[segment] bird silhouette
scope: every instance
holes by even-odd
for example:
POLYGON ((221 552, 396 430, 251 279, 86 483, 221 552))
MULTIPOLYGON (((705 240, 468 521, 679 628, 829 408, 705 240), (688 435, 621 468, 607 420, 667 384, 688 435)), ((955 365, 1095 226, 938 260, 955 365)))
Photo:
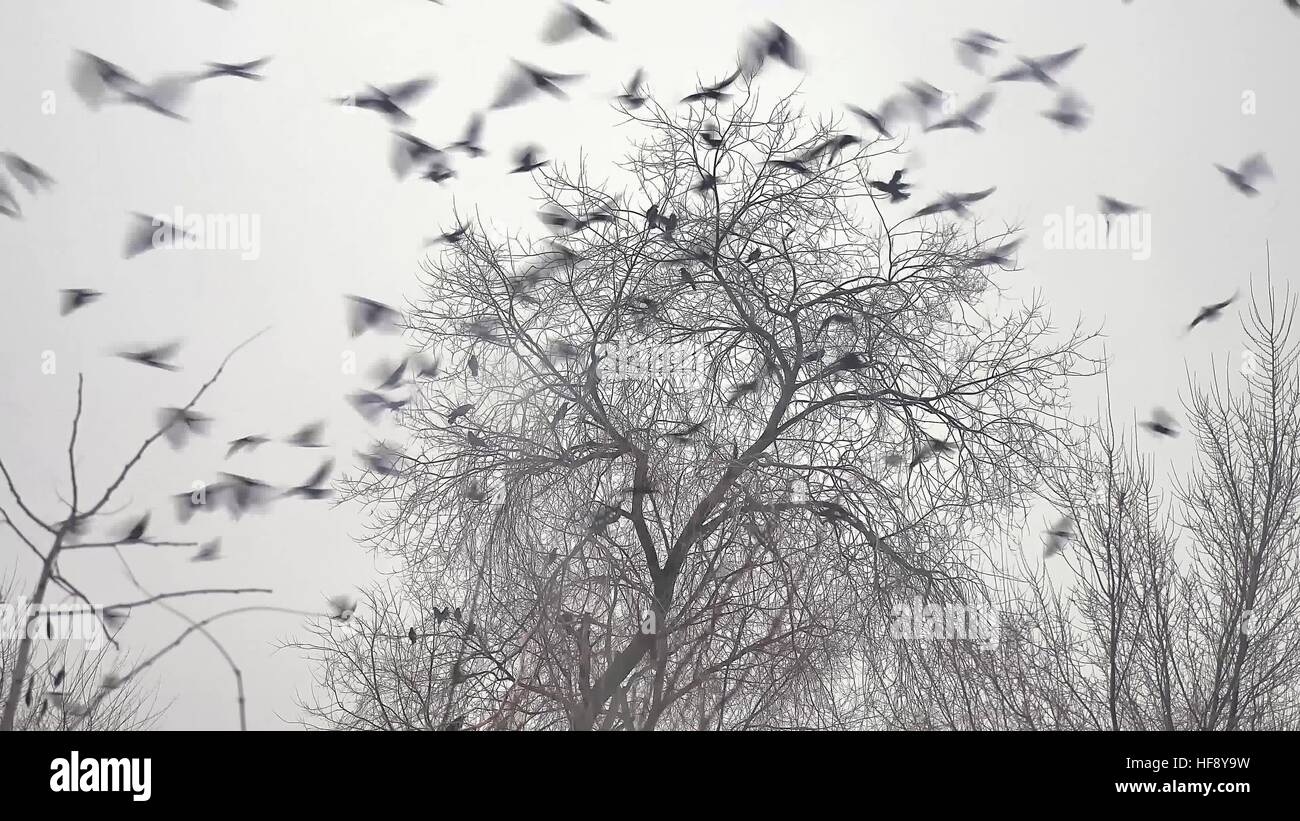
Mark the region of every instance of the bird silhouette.
POLYGON ((1080 130, 1087 126, 1089 119, 1089 106, 1080 96, 1072 92, 1066 91, 1057 96, 1055 108, 1042 112, 1044 117, 1058 124, 1063 130, 1080 130))
POLYGON ((153 368, 171 371, 178 371, 179 367, 168 361, 174 358, 180 349, 180 343, 170 343, 150 348, 139 349, 120 352, 116 356, 153 368))
POLYGON ((568 97, 560 84, 579 80, 584 75, 554 73, 519 61, 512 61, 512 68, 492 104, 491 109, 504 109, 530 100, 539 92, 544 92, 558 98, 568 97))
POLYGON ((997 46, 1006 43, 1003 39, 987 32, 978 30, 971 30, 961 37, 954 40, 958 59, 962 65, 983 75, 984 71, 983 60, 997 54, 997 46))
POLYGON ((589 14, 570 3, 562 2, 546 23, 541 34, 543 42, 551 44, 562 43, 584 33, 611 40, 611 34, 589 14))
POLYGON ((1011 69, 995 77, 993 82, 1018 81, 1031 81, 1054 87, 1058 83, 1051 73, 1062 69, 1071 63, 1083 51, 1082 45, 1066 51, 1035 58, 1017 57, 1021 65, 1011 69))
POLYGON ((997 190, 994 186, 982 191, 970 193, 945 193, 935 202, 919 210, 914 216, 918 217, 951 211, 959 216, 966 217, 970 215, 967 206, 975 202, 981 201, 997 190))
POLYGON ((1049 558, 1062 552, 1074 536, 1073 521, 1068 517, 1062 517, 1044 533, 1044 557, 1049 558))
POLYGON ((257 69, 261 68, 272 59, 270 56, 242 63, 229 63, 211 62, 207 63, 208 71, 196 78, 202 80, 220 77, 232 77, 256 81, 261 81, 265 79, 264 75, 256 73, 257 69))
POLYGON ((1152 411, 1150 420, 1141 421, 1139 425, 1154 435, 1172 438, 1179 435, 1179 424, 1169 412, 1160 407, 1155 407, 1152 411))
POLYGON ((986 92, 978 97, 951 117, 941 120, 930 126, 925 130, 930 131, 960 128, 979 133, 984 130, 978 120, 986 114, 995 99, 994 92, 986 92))
POLYGON ((903 181, 904 169, 897 169, 888 181, 869 181, 869 185, 872 189, 880 191, 889 195, 889 202, 895 203, 907 200, 911 195, 909 191, 911 184, 903 181))
POLYGON ((539 158, 540 149, 533 145, 527 145, 515 153, 515 166, 510 173, 528 173, 546 165, 550 161, 539 158))
POLYGON ((1253 197, 1259 193, 1257 186, 1260 180, 1273 178, 1273 172, 1265 156, 1261 153, 1256 153, 1248 157, 1235 169, 1216 164, 1215 168, 1219 170, 1233 187, 1242 194, 1253 197))
POLYGON ((348 321, 350 333, 354 338, 371 329, 381 333, 396 333, 401 329, 402 317, 399 312, 387 305, 367 298, 347 294, 348 321))
POLYGON ((1218 319, 1224 309, 1231 305, 1239 297, 1239 292, 1235 292, 1232 296, 1223 301, 1202 307, 1196 316, 1187 327, 1188 332, 1203 322, 1212 321, 1218 319))
POLYGON ((78 288, 60 290, 61 297, 60 310, 61 315, 65 316, 79 309, 96 301, 103 296, 101 292, 89 289, 78 288))
POLYGON ((402 123, 410 120, 410 116, 403 107, 416 102, 431 89, 433 82, 430 77, 420 77, 384 88, 368 85, 363 91, 343 97, 335 98, 334 102, 341 106, 358 108, 379 113, 391 122, 402 123))

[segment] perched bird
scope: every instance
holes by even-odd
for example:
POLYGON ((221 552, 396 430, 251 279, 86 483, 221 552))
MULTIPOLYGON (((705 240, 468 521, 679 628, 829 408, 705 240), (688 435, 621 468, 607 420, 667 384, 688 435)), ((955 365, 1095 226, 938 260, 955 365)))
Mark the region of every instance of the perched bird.
POLYGON ((117 356, 146 366, 169 371, 179 371, 179 367, 169 362, 179 351, 180 343, 171 343, 151 348, 119 352, 117 356))
POLYGON ((511 170, 510 174, 523 173, 528 173, 544 166, 550 161, 539 158, 539 150, 536 146, 528 145, 519 150, 515 156, 515 167, 511 170))
POLYGON ((463 404, 455 407, 449 412, 446 418, 448 423, 454 423, 459 419, 468 415, 474 408, 474 404, 463 404))
POLYGON ((918 211, 914 216, 918 217, 950 211, 959 216, 965 217, 969 216, 968 205, 982 200, 997 190, 995 186, 982 191, 970 193, 960 193, 956 194, 948 193, 943 194, 940 199, 918 211))
POLYGON ((320 448, 326 446, 320 440, 325 428, 325 421, 317 421, 308 424, 296 431, 285 440, 287 444, 295 447, 310 448, 320 448))
POLYGON ((908 199, 911 195, 910 191, 911 183, 904 182, 902 178, 906 169, 897 169, 889 180, 884 182, 880 181, 869 181, 869 186, 873 189, 888 194, 891 203, 897 203, 908 199))
POLYGON ((192 434, 201 435, 206 435, 211 422, 211 418, 184 408, 166 407, 158 411, 159 426, 168 442, 175 450, 185 446, 192 434))
POLYGON ((546 23, 541 36, 544 42, 554 44, 564 42, 584 32, 604 39, 611 39, 610 33, 589 14, 570 3, 562 2, 546 23))
POLYGON ((1160 407, 1155 407, 1152 411, 1150 420, 1139 422, 1140 426, 1157 436, 1174 437, 1179 435, 1178 429, 1179 424, 1169 412, 1160 407))
POLYGON ((354 107, 379 113, 386 117, 390 122, 405 122, 411 119, 403 107, 419 100, 432 86, 432 80, 427 77, 420 77, 385 88, 368 85, 365 90, 359 93, 337 98, 333 101, 338 105, 354 107))
POLYGON ((1195 328, 1198 324, 1208 321, 1213 321, 1219 318, 1221 312, 1235 301, 1239 295, 1239 292, 1235 292, 1233 296, 1221 302, 1215 303, 1201 308, 1197 315, 1188 326, 1187 330, 1189 331, 1195 328))
POLYGON ((347 300, 349 329, 352 336, 356 337, 372 329, 382 333, 397 333, 401 328, 402 316, 398 311, 380 302, 354 295, 349 295, 344 298, 347 300))
POLYGON ((1058 83, 1052 75, 1053 72, 1063 68, 1073 61, 1083 49, 1082 45, 1066 51, 1035 58, 1018 57, 1021 65, 995 77, 993 82, 1014 81, 1033 81, 1055 87, 1058 83))
POLYGON ((125 535, 121 537, 120 541, 125 544, 137 543, 142 541, 147 530, 151 515, 147 513, 137 520, 125 531, 125 535))
POLYGON ((563 98, 567 96, 559 84, 581 79, 583 75, 565 74, 551 72, 517 61, 512 61, 512 70, 491 105, 491 109, 504 109, 527 101, 541 91, 558 98, 563 98))
POLYGON ((412 645, 416 645, 419 640, 417 633, 414 627, 409 627, 407 635, 408 639, 412 645))
POLYGON ((65 316, 99 299, 104 294, 90 289, 80 288, 76 289, 65 289, 61 291, 60 314, 65 316))
POLYGON ((1074 536, 1073 523, 1069 517, 1061 517, 1049 530, 1045 531, 1044 550, 1044 557, 1049 558, 1056 554, 1061 553, 1074 536))
POLYGON ((229 63, 211 62, 206 64, 209 70, 196 79, 202 80, 225 76, 240 78, 256 81, 265 80, 264 76, 255 72, 272 59, 270 56, 243 63, 229 63))
POLYGON ((1235 169, 1216 164, 1215 166, 1235 189, 1248 196, 1256 196, 1259 192, 1257 186, 1260 180, 1273 177, 1273 172, 1265 157, 1262 153, 1257 153, 1248 157, 1235 169))
POLYGON ((981 74, 984 74, 983 59, 997 54, 997 45, 1005 43, 1003 39, 987 32, 976 30, 971 30, 959 38, 955 38, 956 51, 959 62, 964 66, 981 74))
POLYGON ((985 115, 993 103, 995 96, 993 92, 986 92, 951 117, 942 120, 928 127, 927 131, 963 128, 978 133, 984 130, 978 120, 985 115))
POLYGON ((203 562, 214 561, 220 558, 221 543, 221 539, 215 539, 202 545, 199 550, 191 560, 195 562, 203 562))
POLYGON ((226 459, 243 450, 253 450, 262 445, 270 441, 267 437, 259 435, 247 435, 228 442, 228 449, 226 455, 226 459))

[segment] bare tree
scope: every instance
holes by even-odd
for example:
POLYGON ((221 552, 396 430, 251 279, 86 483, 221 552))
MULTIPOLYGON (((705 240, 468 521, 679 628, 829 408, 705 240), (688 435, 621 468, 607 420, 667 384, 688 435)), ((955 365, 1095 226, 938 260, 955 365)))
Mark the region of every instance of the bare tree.
MULTIPOLYGON (((147 452, 189 413, 221 376, 234 354, 254 340, 256 336, 235 347, 178 413, 168 417, 134 450, 103 492, 87 495, 79 480, 77 450, 84 395, 85 376, 79 375, 67 451, 69 489, 62 518, 39 514, 20 489, 8 465, 0 457, 0 473, 6 484, 12 504, 0 505, 0 522, 39 560, 39 570, 29 595, 12 656, 4 666, 6 684, 0 730, 16 730, 20 707, 35 699, 57 705, 62 721, 78 727, 94 726, 95 717, 122 705, 121 693, 137 676, 192 633, 202 633, 221 652, 235 676, 240 722, 244 727, 244 697, 241 672, 205 627, 217 618, 258 608, 237 608, 196 623, 172 607, 172 600, 189 596, 232 595, 272 592, 257 588, 183 590, 153 593, 140 586, 123 551, 141 547, 166 548, 197 547, 194 543, 150 538, 140 531, 98 539, 85 537, 93 522, 100 521, 132 472, 140 465, 147 452), (49 668, 65 653, 62 643, 47 647, 42 657, 38 652, 41 619, 48 619, 51 605, 72 602, 84 608, 82 612, 95 618, 108 644, 116 646, 116 633, 132 610, 152 605, 168 610, 189 623, 189 627, 160 651, 105 679, 95 663, 83 668, 101 676, 91 684, 79 674, 69 682, 76 685, 73 690, 60 689, 64 681, 55 682, 49 668), (86 592, 85 581, 75 581, 63 573, 60 561, 69 551, 113 550, 142 596, 131 602, 98 603, 86 592), (50 688, 32 695, 32 688, 47 684, 50 688)), ((194 500, 195 505, 217 504, 218 492, 225 493, 231 489, 211 487, 194 500)), ((120 722, 129 724, 133 719, 119 713, 120 722)))
POLYGON ((502 238, 477 220, 426 265, 428 294, 409 314, 420 345, 441 357, 439 373, 399 417, 413 439, 393 470, 368 471, 349 488, 378 511, 370 546, 403 560, 397 588, 376 593, 350 624, 328 623, 309 646, 322 661, 321 692, 308 706, 317 726, 385 728, 557 728, 588 729, 857 727, 878 716, 878 695, 863 690, 863 649, 882 642, 892 602, 916 594, 962 601, 985 595, 975 567, 989 533, 1034 495, 1041 466, 1067 441, 1071 429, 1062 412, 1065 380, 1077 370, 1084 333, 1057 335, 1039 304, 999 311, 995 276, 1009 231, 981 238, 978 226, 895 213, 870 186, 872 167, 888 164, 897 147, 842 139, 834 123, 812 122, 786 98, 766 106, 750 88, 737 102, 670 110, 651 100, 627 117, 637 145, 611 183, 597 184, 586 164, 539 174, 541 214, 556 236, 535 242, 525 230, 502 238))

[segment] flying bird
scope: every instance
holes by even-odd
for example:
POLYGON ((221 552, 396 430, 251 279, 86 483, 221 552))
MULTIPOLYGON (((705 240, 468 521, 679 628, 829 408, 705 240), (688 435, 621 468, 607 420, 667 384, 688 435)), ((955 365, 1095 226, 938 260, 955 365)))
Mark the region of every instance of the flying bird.
POLYGON ((515 167, 511 170, 510 174, 528 173, 546 165, 549 161, 539 157, 540 148, 533 145, 527 145, 515 153, 515 167))
POLYGON ((3 151, 0 155, 0 160, 9 172, 29 194, 35 194, 39 190, 47 190, 55 184, 55 180, 44 170, 15 153, 3 151))
POLYGON ((902 178, 906 169, 897 169, 888 181, 869 181, 869 186, 873 189, 888 194, 890 203, 897 203, 908 199, 912 195, 909 191, 911 183, 904 182, 902 178))
POLYGON ((543 41, 550 44, 562 43, 584 33, 590 34, 605 39, 611 39, 611 34, 589 14, 570 3, 562 2, 546 23, 541 36, 543 41))
POLYGON ((996 55, 998 45, 1005 43, 1003 39, 987 32, 978 30, 971 30, 961 37, 954 40, 958 59, 962 65, 980 74, 984 73, 983 59, 996 55))
POLYGON ((893 136, 888 127, 884 116, 866 110, 858 106, 849 103, 846 107, 851 113, 863 120, 868 124, 881 136, 888 140, 892 140, 893 136))
POLYGON ((207 63, 208 71, 196 79, 202 80, 226 76, 257 81, 265 80, 265 76, 255 72, 272 59, 270 56, 242 63, 231 63, 211 62, 207 63))
POLYGON ((491 106, 492 109, 503 109, 525 102, 533 97, 539 92, 544 92, 558 98, 568 97, 559 84, 580 80, 584 75, 554 73, 517 61, 512 61, 512 68, 491 106))
POLYGON ((925 130, 929 131, 962 128, 978 133, 984 130, 978 120, 986 114, 995 99, 995 93, 987 92, 978 97, 967 106, 959 111, 953 116, 935 123, 925 130))
POLYGON ((448 146, 448 150, 461 150, 471 157, 477 158, 483 156, 486 152, 479 143, 484 125, 484 116, 480 113, 475 113, 471 117, 466 129, 465 134, 461 139, 448 146))
POLYGON ((1187 331, 1194 329, 1199 323, 1217 320, 1223 311, 1238 298, 1240 292, 1236 292, 1233 296, 1223 301, 1202 307, 1196 316, 1187 327, 1187 331))
POLYGON ((322 483, 327 482, 334 468, 334 462, 333 458, 326 458, 307 479, 298 485, 289 489, 285 494, 289 497, 298 496, 305 499, 316 500, 326 498, 333 494, 329 487, 321 487, 322 483))
POLYGON ((247 435, 228 442, 228 449, 225 458, 229 459, 233 455, 244 450, 252 451, 261 445, 270 441, 267 437, 259 435, 247 435))
POLYGON ((1169 412, 1160 407, 1155 407, 1152 411, 1150 420, 1139 422, 1140 426, 1157 436, 1174 437, 1179 435, 1178 429, 1179 424, 1169 412))
POLYGON ((965 217, 969 216, 968 205, 982 200, 997 190, 995 186, 982 191, 970 193, 945 193, 935 202, 919 210, 914 216, 918 217, 950 211, 959 216, 965 217))
POLYGON ((210 426, 212 419, 189 409, 169 407, 158 410, 159 426, 168 442, 174 449, 180 449, 188 442, 191 435, 206 435, 210 426))
POLYGON ((189 232, 165 219, 137 212, 133 212, 133 221, 128 231, 123 253, 123 259, 131 259, 152 249, 173 248, 180 247, 183 241, 192 237, 189 232))
POLYGON ((909 469, 913 469, 927 459, 931 457, 952 452, 955 447, 953 443, 930 436, 927 443, 918 451, 912 460, 909 465, 909 469))
POLYGON ((1049 558, 1063 551, 1074 536, 1073 521, 1068 517, 1062 517, 1044 533, 1044 557, 1049 558))
POLYGON ((648 99, 642 92, 644 81, 644 69, 638 68, 627 85, 623 94, 618 95, 615 99, 624 109, 636 110, 643 106, 648 99))
POLYGON ((385 117, 391 122, 399 123, 409 121, 410 117, 403 107, 414 103, 426 94, 433 84, 432 78, 420 77, 384 88, 368 85, 365 90, 356 94, 335 98, 334 102, 339 105, 377 112, 385 117))
POLYGON ((202 545, 197 553, 192 557, 191 561, 196 562, 205 562, 214 561, 220 558, 221 544, 221 539, 215 539, 202 545))
POLYGON ((179 351, 180 343, 171 343, 150 348, 119 352, 117 356, 149 367, 172 371, 177 371, 181 369, 168 361, 174 358, 179 351))
POLYGON ((1099 209, 1108 226, 1110 218, 1114 216, 1124 216, 1142 211, 1142 207, 1103 195, 1098 197, 1099 209))
POLYGON ((119 66, 88 52, 80 51, 74 53, 72 67, 72 89, 91 109, 98 109, 111 94, 116 94, 120 100, 128 89, 139 86, 138 81, 119 66))
POLYGON ((1055 108, 1043 112, 1044 117, 1057 123, 1063 130, 1081 130, 1088 124, 1090 108, 1086 102, 1078 95, 1068 90, 1058 95, 1055 108))
POLYGON ((327 599, 327 603, 329 608, 329 619, 344 622, 348 621, 354 614, 358 603, 355 597, 343 595, 336 595, 327 599))
POLYGON ((1066 51, 1035 58, 1018 57, 1021 65, 996 76, 993 82, 1016 81, 1031 81, 1054 87, 1058 84, 1051 72, 1062 69, 1072 62, 1085 47, 1081 45, 1066 51))
POLYGON ((60 314, 65 316, 83 307, 92 303, 102 297, 102 293, 91 289, 78 288, 60 290, 61 297, 60 304, 60 314))
POLYGON ((405 177, 414 168, 436 160, 445 164, 445 152, 408 132, 399 130, 393 132, 395 138, 390 158, 390 165, 395 175, 400 179, 405 177))
POLYGON ((1216 164, 1215 166, 1225 177, 1232 186, 1241 193, 1253 197, 1259 193, 1257 186, 1262 179, 1269 179, 1273 178, 1273 172, 1265 157, 1262 153, 1257 153, 1248 157, 1235 169, 1216 164))
POLYGON ((286 438, 285 442, 291 446, 305 448, 320 448, 326 446, 321 440, 325 427, 325 421, 317 421, 305 425, 286 438))
POLYGON ((356 337, 371 329, 381 333, 395 333, 400 330, 402 317, 399 312, 387 305, 367 298, 353 295, 347 295, 348 320, 351 336, 356 337))

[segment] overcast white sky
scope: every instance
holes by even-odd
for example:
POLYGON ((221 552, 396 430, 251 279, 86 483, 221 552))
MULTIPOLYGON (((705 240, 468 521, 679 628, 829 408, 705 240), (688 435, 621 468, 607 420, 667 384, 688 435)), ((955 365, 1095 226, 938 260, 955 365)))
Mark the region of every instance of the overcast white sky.
MULTIPOLYGON (((230 347, 266 325, 273 330, 242 355, 200 408, 217 420, 213 437, 177 454, 159 447, 125 489, 121 519, 152 509, 158 537, 225 538, 225 560, 194 565, 188 551, 136 553, 135 570, 150 589, 241 586, 274 587, 266 603, 316 610, 327 595, 362 586, 375 576, 373 560, 354 543, 367 521, 357 509, 293 501, 232 526, 220 518, 172 528, 167 497, 226 468, 285 484, 306 478, 321 454, 273 444, 224 464, 225 440, 254 432, 279 437, 322 417, 341 465, 374 433, 341 399, 367 379, 341 374, 340 356, 353 349, 363 362, 400 351, 400 339, 348 338, 340 294, 358 293, 398 305, 415 295, 421 240, 450 224, 452 203, 508 226, 536 227, 527 177, 504 174, 511 151, 525 141, 543 144, 551 156, 573 159, 581 147, 598 164, 620 156, 626 140, 606 102, 639 65, 666 99, 691 92, 697 76, 724 76, 744 28, 770 18, 803 45, 810 60, 803 87, 808 110, 835 112, 848 100, 872 108, 904 81, 921 78, 971 100, 985 81, 955 62, 951 38, 972 27, 1007 38, 1009 53, 1037 55, 1088 44, 1061 80, 1092 103, 1096 119, 1087 131, 1065 134, 1039 115, 1054 99, 1041 85, 1003 84, 982 136, 946 131, 918 139, 917 196, 998 186, 979 214, 1026 228, 1020 271, 1004 280, 1020 298, 1040 292, 1065 327, 1079 318, 1106 331, 1116 408, 1124 417, 1162 403, 1176 409, 1187 374, 1207 372, 1212 354, 1238 361, 1242 339, 1234 319, 1178 336, 1198 308, 1261 280, 1268 239, 1276 282, 1286 284, 1300 256, 1300 205, 1286 193, 1299 168, 1300 112, 1295 102, 1300 22, 1276 0, 1242 3, 1170 0, 1051 3, 1004 0, 678 0, 585 2, 617 39, 542 46, 537 35, 553 3, 536 0, 244 0, 230 13, 190 0, 21 0, 7 4, 0 39, 0 144, 47 169, 60 183, 50 194, 24 199, 24 220, 0 219, 0 450, 36 509, 54 515, 67 488, 64 450, 78 371, 88 378, 80 464, 87 484, 99 488, 153 426, 155 407, 183 404, 230 347), (411 110, 414 132, 438 145, 458 139, 472 111, 487 108, 511 56, 587 75, 567 104, 547 99, 489 116, 483 140, 491 156, 466 164, 451 185, 396 181, 388 169, 389 127, 375 114, 331 106, 327 98, 424 74, 437 78, 436 89, 411 110), (178 123, 133 107, 90 111, 69 89, 69 60, 76 49, 94 52, 143 78, 274 54, 263 84, 223 78, 198 86, 178 123), (189 212, 259 216, 261 258, 243 262, 236 251, 153 252, 127 262, 120 257, 129 212, 170 213, 178 206, 189 212), (1042 242, 1044 216, 1094 208, 1098 193, 1141 204, 1152 214, 1152 256, 1136 262, 1128 252, 1048 250, 1042 242), (1234 164, 1253 151, 1265 151, 1279 177, 1254 200, 1233 193, 1211 164, 1234 164), (142 369, 105 355, 121 346, 185 338, 178 374, 142 369), (98 288, 107 297, 71 318, 58 317, 57 290, 70 287, 98 288), (57 373, 41 373, 45 351, 56 352, 57 373), (1254 92, 1256 114, 1241 111, 1245 92, 1254 92)), ((214 630, 245 670, 252 728, 278 728, 297 715, 293 696, 310 685, 310 670, 295 653, 274 648, 303 629, 293 616, 248 616, 221 623, 214 630)), ((236 728, 231 677, 210 646, 191 640, 149 678, 170 707, 164 728, 236 728)), ((65 559, 66 574, 85 579, 100 602, 132 595, 120 569, 105 556, 65 559)), ((163 613, 132 621, 121 637, 133 653, 148 651, 180 631, 183 624, 163 613)), ((30 580, 36 566, 9 533, 0 533, 0 569, 30 580)), ((1157 462, 1185 467, 1188 445, 1163 445, 1157 462)), ((1076 385, 1081 411, 1094 410, 1099 384, 1076 385)), ((216 612, 221 601, 186 603, 193 616, 216 612)), ((795 79, 782 67, 763 80, 783 88, 795 79)))

